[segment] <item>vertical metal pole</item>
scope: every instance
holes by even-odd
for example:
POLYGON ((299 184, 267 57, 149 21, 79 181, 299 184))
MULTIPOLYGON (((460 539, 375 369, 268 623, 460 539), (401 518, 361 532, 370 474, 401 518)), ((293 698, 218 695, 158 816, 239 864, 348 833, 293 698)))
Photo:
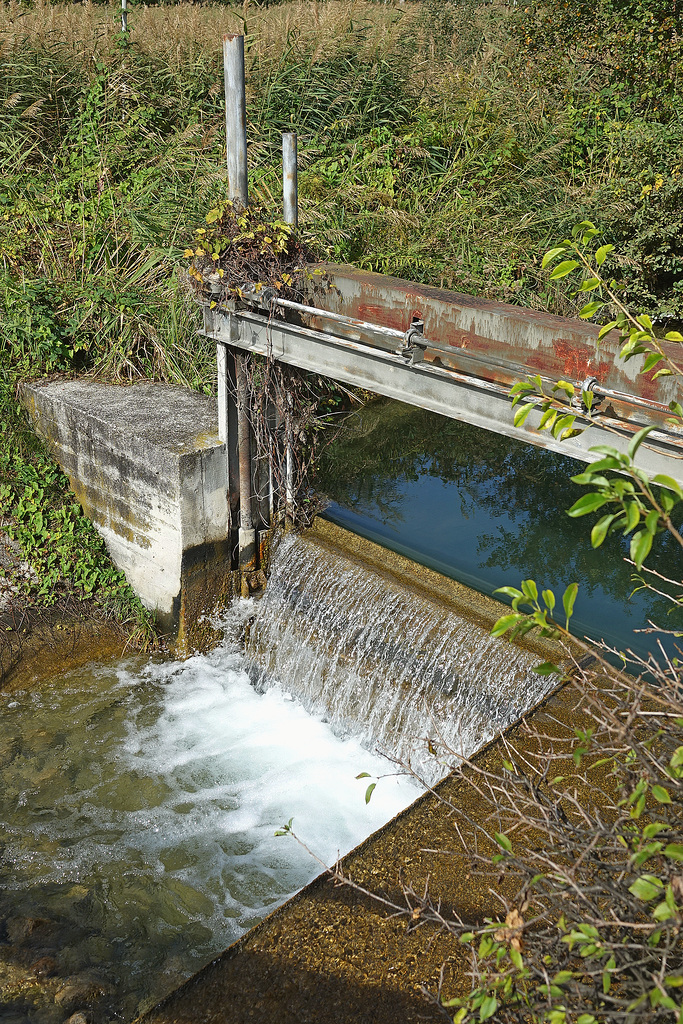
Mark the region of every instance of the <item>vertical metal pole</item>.
POLYGON ((297 134, 293 133, 283 133, 282 138, 283 164, 283 200, 284 222, 295 227, 298 227, 298 192, 297 169, 297 134))
POLYGON ((127 32, 128 28, 127 19, 127 0, 121 0, 121 32, 123 33, 127 32))
MULTIPOLYGON (((298 227, 298 193, 297 170, 297 133, 283 133, 282 138, 283 166, 283 207, 284 221, 294 227, 298 227)), ((287 423, 287 430, 285 444, 285 513, 288 518, 293 519, 294 509, 294 487, 293 483, 294 467, 291 433, 289 427, 289 421, 291 414, 291 407, 287 423)))
MULTIPOLYGON (((239 525, 239 514, 240 494, 238 448, 238 419, 236 395, 237 391, 236 374, 236 355, 234 349, 219 341, 217 348, 218 400, 218 416, 219 438, 226 446, 229 525, 230 533, 237 532, 239 525)), ((213 328, 205 325, 205 329, 213 328)))
POLYGON ((288 433, 286 445, 285 468, 285 506, 286 516, 293 520, 294 502, 293 469, 293 460, 291 440, 288 433))
POLYGON ((225 92, 228 179, 230 199, 246 207, 248 203, 246 112, 244 49, 244 35, 228 34, 223 37, 224 82, 225 92))
POLYGON ((256 535, 253 523, 252 496, 252 488, 251 431, 248 412, 248 395, 246 375, 246 355, 240 354, 236 359, 237 395, 237 416, 239 463, 240 502, 239 553, 239 566, 242 571, 249 571, 256 568, 256 535))

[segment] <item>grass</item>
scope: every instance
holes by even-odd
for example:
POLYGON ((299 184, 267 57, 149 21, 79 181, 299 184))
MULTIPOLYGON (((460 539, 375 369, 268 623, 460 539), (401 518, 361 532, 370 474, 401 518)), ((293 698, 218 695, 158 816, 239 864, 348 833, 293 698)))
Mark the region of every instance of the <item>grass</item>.
MULTIPOLYGON (((114 381, 148 377, 213 392, 215 371, 213 349, 197 338, 198 311, 185 284, 183 250, 205 211, 227 196, 220 35, 233 29, 246 31, 250 186, 253 199, 275 215, 281 207, 279 134, 294 127, 299 132, 301 231, 305 242, 324 258, 553 312, 573 313, 580 305, 562 281, 550 286, 538 267, 541 252, 586 215, 603 224, 609 241, 629 240, 616 271, 640 307, 663 316, 683 316, 683 228, 679 179, 683 134, 678 115, 617 86, 575 49, 546 46, 525 22, 526 13, 501 3, 371 3, 366 0, 312 0, 265 7, 183 3, 131 9, 129 38, 120 36, 118 7, 97 4, 0 3, 0 370, 4 378, 1 401, 14 438, 18 420, 8 412, 18 380, 55 371, 89 372, 114 381)), ((0 478, 15 494, 18 469, 2 448, 0 478)))

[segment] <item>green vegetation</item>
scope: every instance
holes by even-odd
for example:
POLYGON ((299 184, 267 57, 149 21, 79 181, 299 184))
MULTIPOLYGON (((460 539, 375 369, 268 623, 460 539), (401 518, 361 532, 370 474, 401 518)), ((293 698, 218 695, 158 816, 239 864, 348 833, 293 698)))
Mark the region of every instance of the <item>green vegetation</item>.
MULTIPOLYGON (((680 83, 681 15, 668 5, 621 0, 575 5, 554 0, 524 8, 499 1, 392 5, 317 0, 250 10, 186 4, 131 9, 129 35, 121 36, 115 6, 0 3, 0 257, 2 412, 8 426, 0 460, 5 515, 13 513, 35 469, 40 485, 32 495, 47 523, 44 455, 26 441, 14 396, 19 380, 54 372, 92 372, 107 380, 129 381, 142 376, 213 391, 213 351, 196 337, 197 312, 187 280, 184 251, 205 214, 226 200, 220 33, 246 27, 251 190, 255 202, 277 219, 280 205, 279 138, 283 128, 299 130, 301 239, 317 256, 555 312, 574 313, 578 307, 564 280, 548 281, 536 258, 558 232, 591 215, 623 254, 615 271, 622 294, 652 316, 680 318, 683 310, 680 83)), ((60 580, 95 578, 75 557, 71 568, 61 559, 60 580)), ((43 572, 48 563, 37 542, 30 547, 43 572)), ((56 476, 50 483, 50 505, 65 481, 56 476)))
MULTIPOLYGON (((664 646, 644 657, 585 644, 568 634, 579 585, 570 582, 559 603, 555 593, 526 578, 518 587, 501 587, 513 608, 496 622, 491 635, 521 637, 533 630, 562 644, 571 667, 566 679, 572 698, 571 729, 551 717, 525 725, 519 747, 506 743, 499 764, 468 765, 461 775, 490 807, 490 819, 483 824, 452 805, 456 829, 465 850, 490 874, 498 870, 497 892, 504 911, 497 919, 464 922, 456 913, 445 918, 438 900, 428 897, 406 911, 449 930, 471 953, 473 983, 469 991, 440 999, 456 1024, 474 1024, 488 1019, 519 1024, 603 1024, 610 1022, 682 1021, 683 951, 679 934, 683 920, 683 694, 679 643, 669 653, 664 646)), ((665 535, 681 553, 683 539, 672 518, 683 501, 683 487, 663 473, 650 478, 633 461, 653 426, 636 432, 625 454, 606 444, 593 449, 599 457, 571 481, 588 488, 567 511, 572 519, 600 513, 591 530, 592 547, 600 547, 611 532, 628 536, 636 589, 647 588, 678 610, 683 604, 675 559, 663 573, 645 564, 657 536, 665 535)), ((595 227, 584 221, 543 259, 556 279, 578 276, 577 296, 600 295, 581 310, 586 315, 609 300, 617 315, 604 329, 620 328, 623 359, 642 359, 640 373, 681 375, 681 369, 654 332, 648 314, 633 315, 615 293, 604 266, 614 249, 610 244, 594 249, 595 227)), ((544 428, 563 438, 591 419, 591 393, 583 391, 584 413, 570 413, 573 388, 564 381, 547 393, 537 377, 513 385, 514 402, 543 409, 544 428)), ((648 624, 648 632, 680 640, 681 632, 648 624)), ((683 407, 671 401, 672 423, 681 426, 683 407)), ((535 669, 544 676, 562 671, 548 661, 535 669)), ((669 342, 683 342, 673 330, 666 335, 669 342)))

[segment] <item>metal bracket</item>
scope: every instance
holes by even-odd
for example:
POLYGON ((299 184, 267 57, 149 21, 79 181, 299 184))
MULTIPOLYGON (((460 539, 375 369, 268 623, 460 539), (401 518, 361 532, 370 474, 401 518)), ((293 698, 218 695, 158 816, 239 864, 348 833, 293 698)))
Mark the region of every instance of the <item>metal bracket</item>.
POLYGON ((406 359, 411 366, 424 360, 425 348, 427 343, 424 338, 424 321, 421 319, 414 318, 410 326, 404 335, 402 343, 396 351, 396 353, 406 359))
POLYGON ((593 411, 602 401, 603 397, 600 391, 598 379, 593 376, 585 379, 580 386, 580 405, 582 409, 588 411, 589 416, 593 411), (593 395, 593 402, 590 410, 584 401, 583 396, 585 391, 590 391, 593 395))

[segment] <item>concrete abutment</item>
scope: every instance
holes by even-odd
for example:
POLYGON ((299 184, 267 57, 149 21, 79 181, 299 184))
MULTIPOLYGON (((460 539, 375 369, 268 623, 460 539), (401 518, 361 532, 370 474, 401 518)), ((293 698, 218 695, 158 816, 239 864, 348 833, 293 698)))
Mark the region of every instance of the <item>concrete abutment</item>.
POLYGON ((56 380, 23 384, 21 395, 37 433, 45 439, 82 506, 104 540, 113 561, 165 632, 177 634, 178 647, 193 646, 193 637, 205 616, 229 599, 232 590, 231 557, 231 525, 226 444, 219 436, 216 400, 185 388, 147 382, 121 386, 86 380, 56 380))

